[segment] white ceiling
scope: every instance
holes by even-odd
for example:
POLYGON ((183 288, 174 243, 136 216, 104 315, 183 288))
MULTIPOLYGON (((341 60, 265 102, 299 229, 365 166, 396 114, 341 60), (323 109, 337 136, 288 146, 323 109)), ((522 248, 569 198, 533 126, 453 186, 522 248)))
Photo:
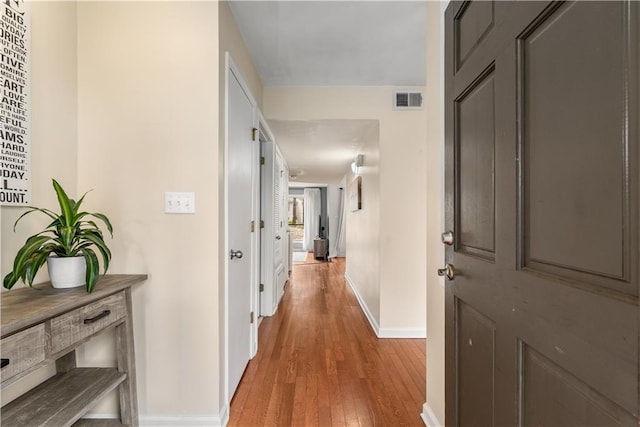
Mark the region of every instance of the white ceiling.
POLYGON ((331 85, 359 85, 423 86, 425 82, 426 16, 426 1, 246 1, 232 0, 230 5, 243 37, 265 86, 288 85, 320 86, 331 85))
MULTIPOLYGON (((307 0, 287 1, 253 1, 231 0, 230 6, 264 86, 425 86, 426 1, 343 1, 311 1, 307 0)), ((378 137, 378 123, 374 120, 341 120, 281 121, 267 120, 294 176, 294 181, 316 183, 339 183, 365 138, 378 137)))
POLYGON ((270 120, 269 125, 290 168, 289 174, 291 182, 321 183, 337 184, 346 173, 363 144, 369 140, 379 138, 379 124, 377 120, 328 120, 292 121, 270 120))

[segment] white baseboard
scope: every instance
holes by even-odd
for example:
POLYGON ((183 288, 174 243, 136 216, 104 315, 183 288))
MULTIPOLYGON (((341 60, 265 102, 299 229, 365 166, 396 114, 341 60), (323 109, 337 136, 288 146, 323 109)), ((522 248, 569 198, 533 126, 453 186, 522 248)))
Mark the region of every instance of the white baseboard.
POLYGON ((225 426, 228 420, 225 420, 223 425, 223 418, 219 416, 186 416, 140 416, 140 426, 143 427, 220 427, 225 426))
POLYGON ((380 338, 426 338, 426 329, 422 328, 380 328, 378 336, 380 338))
MULTIPOLYGON (((148 416, 140 415, 139 420, 141 427, 220 427, 225 426, 228 422, 228 414, 225 407, 221 412, 220 416, 211 416, 207 417, 182 415, 183 416, 148 416)), ((89 414, 84 418, 93 419, 118 419, 118 414, 89 414)))
POLYGON ((229 403, 225 405, 220 409, 219 417, 220 421, 220 426, 225 426, 228 424, 229 420, 230 412, 229 414, 230 407, 230 403, 229 403))
POLYGON ((426 328, 380 328, 377 322, 359 293, 353 281, 347 273, 344 274, 345 279, 354 293, 359 304, 370 324, 374 332, 378 338, 426 338, 426 328))
POLYGON ((344 275, 346 281, 349 285, 353 292, 359 304, 370 324, 376 336, 379 337, 379 326, 376 320, 372 314, 361 296, 358 291, 354 283, 346 272, 344 275))
POLYGON ((427 427, 442 427, 443 425, 438 419, 428 403, 423 404, 423 410, 421 414, 421 418, 427 427))

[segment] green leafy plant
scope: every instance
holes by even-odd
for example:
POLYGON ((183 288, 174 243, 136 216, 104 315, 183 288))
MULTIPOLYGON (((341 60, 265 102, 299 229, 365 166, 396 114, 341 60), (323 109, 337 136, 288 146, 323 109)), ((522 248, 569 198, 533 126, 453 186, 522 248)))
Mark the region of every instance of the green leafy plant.
POLYGON ((18 218, 14 225, 14 232, 19 221, 28 214, 38 211, 50 217, 52 221, 44 230, 28 238, 16 255, 13 265, 13 271, 4 277, 3 286, 8 289, 12 288, 19 279, 31 286, 38 270, 44 265, 50 255, 54 254, 60 257, 67 257, 84 256, 86 263, 86 292, 92 292, 99 276, 99 263, 96 251, 100 253, 105 275, 111 259, 111 252, 105 243, 103 233, 91 217, 103 222, 112 237, 113 235, 112 225, 104 214, 79 211, 87 192, 77 201, 70 199, 57 181, 52 179, 60 209, 59 214, 48 209, 33 207, 29 206, 27 211, 18 218))

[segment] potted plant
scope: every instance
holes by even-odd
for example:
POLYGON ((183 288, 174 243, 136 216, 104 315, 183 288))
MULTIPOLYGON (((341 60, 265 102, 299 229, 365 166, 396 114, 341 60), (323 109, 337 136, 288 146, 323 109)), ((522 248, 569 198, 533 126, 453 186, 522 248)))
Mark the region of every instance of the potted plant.
POLYGON ((25 216, 36 211, 46 214, 52 221, 44 230, 28 238, 15 257, 12 271, 4 277, 3 284, 5 288, 11 289, 19 279, 31 286, 38 270, 47 262, 52 285, 56 287, 72 287, 86 284, 87 293, 93 291, 99 275, 99 263, 96 251, 100 253, 103 263, 103 269, 106 274, 111 258, 111 253, 106 244, 102 232, 92 217, 103 222, 112 237, 113 235, 112 225, 104 214, 83 212, 80 208, 86 193, 77 201, 70 199, 57 181, 52 179, 60 209, 59 214, 48 209, 32 207, 18 218, 14 225, 14 233, 17 224, 25 216), (58 264, 63 264, 63 277, 59 278, 57 270, 58 264), (68 273, 69 268, 74 269, 72 273, 68 273))

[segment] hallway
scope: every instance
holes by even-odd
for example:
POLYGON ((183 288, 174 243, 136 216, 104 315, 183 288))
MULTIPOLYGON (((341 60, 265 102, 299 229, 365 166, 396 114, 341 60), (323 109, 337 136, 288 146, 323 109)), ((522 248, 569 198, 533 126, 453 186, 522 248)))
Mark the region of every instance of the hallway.
POLYGON ((420 416, 425 398, 425 339, 377 339, 344 279, 345 260, 341 257, 333 262, 295 266, 285 294, 276 315, 263 320, 259 330, 259 351, 247 368, 231 404, 229 426, 260 426, 271 425, 294 426, 424 426, 420 416))

